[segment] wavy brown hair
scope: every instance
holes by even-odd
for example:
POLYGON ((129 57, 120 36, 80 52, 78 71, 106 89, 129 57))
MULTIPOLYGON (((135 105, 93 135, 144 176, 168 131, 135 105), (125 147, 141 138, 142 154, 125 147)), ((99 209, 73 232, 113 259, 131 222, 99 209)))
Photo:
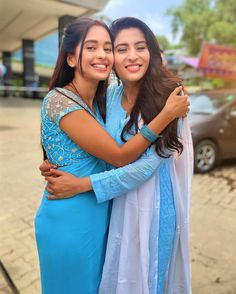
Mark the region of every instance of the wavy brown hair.
MULTIPOLYGON (((127 122, 122 131, 121 137, 124 142, 126 141, 124 137, 126 133, 132 133, 133 126, 135 126, 135 133, 139 131, 138 124, 138 120, 140 113, 146 125, 159 114, 165 105, 167 99, 172 92, 182 80, 167 70, 163 64, 160 47, 156 38, 152 31, 145 23, 138 19, 131 17, 124 17, 113 21, 110 27, 110 30, 114 40, 119 32, 124 29, 135 28, 139 29, 144 34, 150 55, 150 62, 147 70, 141 81, 139 90, 136 102, 131 112, 129 121, 127 122)), ((161 136, 154 144, 158 155, 162 157, 168 157, 170 156, 168 151, 178 151, 180 154, 184 148, 177 135, 177 127, 178 119, 176 119, 170 123, 161 134, 161 136)))

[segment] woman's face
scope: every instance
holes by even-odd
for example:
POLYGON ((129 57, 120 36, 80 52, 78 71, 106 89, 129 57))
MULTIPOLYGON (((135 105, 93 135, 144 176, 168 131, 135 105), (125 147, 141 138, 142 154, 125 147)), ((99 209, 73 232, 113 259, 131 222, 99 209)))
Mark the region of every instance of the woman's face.
POLYGON ((114 43, 114 51, 115 69, 117 74, 121 80, 125 83, 136 83, 140 81, 145 74, 148 68, 150 60, 150 54, 147 45, 145 37, 142 31, 136 28, 127 28, 129 29, 124 29, 119 32, 116 37, 114 43))
MULTIPOLYGON (((86 79, 92 80, 97 82, 98 81, 107 79, 112 68, 114 59, 112 48, 112 43, 109 35, 106 29, 99 25, 95 25, 90 28, 84 41, 83 47, 82 60, 83 77, 86 79)), ((80 68, 78 63, 81 47, 80 43, 75 50, 75 54, 70 57, 72 58, 75 65, 76 63, 76 69, 81 75, 80 68)))

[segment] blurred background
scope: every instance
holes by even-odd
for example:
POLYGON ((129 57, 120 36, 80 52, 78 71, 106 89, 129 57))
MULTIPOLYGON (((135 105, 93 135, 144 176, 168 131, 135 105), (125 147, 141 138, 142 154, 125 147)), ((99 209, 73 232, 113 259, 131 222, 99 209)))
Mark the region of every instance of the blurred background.
POLYGON ((236 235, 236 96, 236 4, 235 0, 116 0, 0 0, 0 179, 0 293, 10 293, 35 294, 40 293, 38 262, 34 237, 33 218, 40 201, 44 183, 37 168, 42 160, 42 152, 40 146, 40 109, 42 100, 48 88, 48 83, 56 61, 60 38, 66 25, 79 16, 91 16, 104 21, 109 25, 116 18, 126 16, 138 17, 148 24, 155 34, 163 52, 163 59, 166 67, 180 76, 183 80, 185 91, 190 94, 191 106, 189 117, 194 145, 194 167, 191 228, 191 258, 193 273, 193 294, 236 294, 236 257, 235 253, 236 235))

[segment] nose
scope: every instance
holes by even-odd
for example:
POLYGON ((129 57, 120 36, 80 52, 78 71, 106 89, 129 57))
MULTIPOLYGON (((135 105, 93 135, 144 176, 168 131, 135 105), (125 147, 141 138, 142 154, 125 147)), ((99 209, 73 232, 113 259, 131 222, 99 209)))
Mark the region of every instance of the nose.
POLYGON ((99 48, 97 52, 98 52, 98 58, 100 59, 104 59, 106 57, 106 53, 104 49, 105 48, 99 48))
POLYGON ((138 57, 137 54, 136 50, 134 48, 130 48, 130 50, 128 52, 128 59, 131 61, 135 61, 137 58, 138 57))

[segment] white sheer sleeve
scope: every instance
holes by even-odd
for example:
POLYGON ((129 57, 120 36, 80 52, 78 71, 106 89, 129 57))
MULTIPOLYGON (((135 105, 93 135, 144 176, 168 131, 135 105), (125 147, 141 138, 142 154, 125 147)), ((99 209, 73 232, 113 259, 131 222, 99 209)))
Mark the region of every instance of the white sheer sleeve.
POLYGON ((95 193, 98 203, 104 202, 122 195, 132 190, 137 188, 148 180, 153 174, 161 165, 163 158, 159 157, 155 150, 153 146, 147 150, 139 159, 132 163, 123 167, 100 173, 92 175, 90 177, 93 189, 95 193))
POLYGON ((58 93, 54 90, 53 94, 47 96, 46 100, 44 104, 45 110, 46 115, 54 122, 58 125, 59 125, 61 119, 67 114, 74 111, 79 110, 83 110, 83 107, 82 107, 78 104, 67 97, 59 93, 58 93))

